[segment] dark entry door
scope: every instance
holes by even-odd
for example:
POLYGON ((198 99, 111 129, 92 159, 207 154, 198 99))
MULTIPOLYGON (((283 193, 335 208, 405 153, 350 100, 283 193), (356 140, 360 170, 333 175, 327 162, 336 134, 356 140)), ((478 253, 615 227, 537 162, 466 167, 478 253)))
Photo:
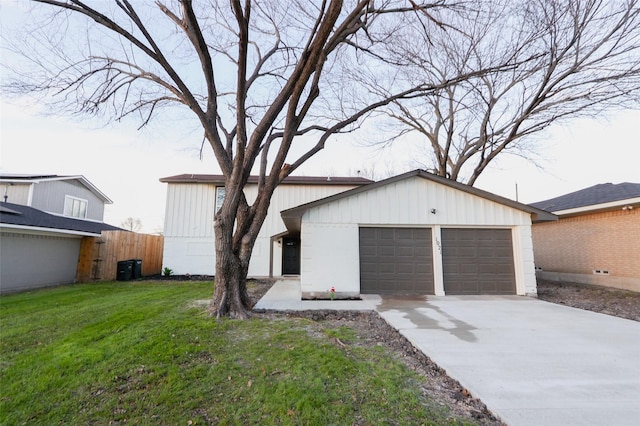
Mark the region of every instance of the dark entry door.
POLYGON ((507 229, 442 229, 443 269, 445 295, 511 294, 516 294, 516 289, 513 249, 511 230, 507 229))
POLYGON ((431 229, 425 228, 370 228, 362 227, 359 235, 361 293, 406 295, 425 294, 434 294, 434 288, 431 229))
POLYGON ((283 240, 282 267, 282 275, 296 275, 300 274, 300 237, 285 237, 283 240))

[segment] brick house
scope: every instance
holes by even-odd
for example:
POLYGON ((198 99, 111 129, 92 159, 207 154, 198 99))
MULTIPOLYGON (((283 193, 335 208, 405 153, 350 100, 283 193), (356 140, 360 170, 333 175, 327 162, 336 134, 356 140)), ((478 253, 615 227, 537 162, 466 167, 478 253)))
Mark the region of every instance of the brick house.
POLYGON ((617 184, 607 183, 597 185, 555 198, 530 204, 535 207, 552 212, 559 217, 559 221, 535 223, 532 228, 535 261, 538 278, 554 281, 565 281, 601 285, 631 290, 640 291, 640 183, 623 183, 617 184))

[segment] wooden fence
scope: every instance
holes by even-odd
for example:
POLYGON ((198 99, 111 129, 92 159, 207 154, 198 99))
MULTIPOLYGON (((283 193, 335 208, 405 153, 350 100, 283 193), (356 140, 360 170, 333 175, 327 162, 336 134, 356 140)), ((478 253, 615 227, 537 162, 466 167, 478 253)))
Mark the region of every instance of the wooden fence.
POLYGON ((115 280, 117 275, 117 261, 136 259, 142 259, 142 276, 161 274, 162 267, 164 238, 161 236, 123 231, 103 231, 100 237, 83 237, 81 244, 77 274, 77 282, 86 282, 106 280, 115 280))

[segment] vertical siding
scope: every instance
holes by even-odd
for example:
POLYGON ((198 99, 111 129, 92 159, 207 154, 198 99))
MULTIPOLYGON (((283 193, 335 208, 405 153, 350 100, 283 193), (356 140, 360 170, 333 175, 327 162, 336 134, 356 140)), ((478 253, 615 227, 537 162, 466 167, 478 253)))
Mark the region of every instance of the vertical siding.
POLYGON ((388 224, 423 225, 490 226, 509 226, 530 224, 530 214, 482 198, 417 177, 397 182, 358 194, 353 197, 344 198, 334 203, 329 203, 310 209, 305 213, 304 220, 308 222, 327 223, 388 224), (436 209, 436 214, 431 214, 431 209, 436 209))
POLYGON ((167 198, 164 233, 166 237, 197 238, 213 238, 214 234, 213 229, 213 220, 215 204, 215 185, 209 184, 169 184, 167 190, 167 198))
POLYGON ((104 215, 104 201, 75 179, 66 181, 59 180, 57 181, 47 181, 34 184, 32 202, 31 206, 37 209, 57 214, 64 214, 65 196, 70 196, 86 200, 88 201, 87 210, 87 219, 99 221, 103 221, 104 215))
MULTIPOLYGON (((165 219, 165 238, 164 263, 178 274, 186 273, 195 274, 212 274, 215 263, 215 255, 213 221, 215 201, 215 184, 177 184, 169 183, 167 189, 167 199, 165 219)), ((280 215, 280 211, 345 191, 356 186, 326 185, 280 185, 275 191, 269 207, 267 216, 256 241, 249 270, 250 276, 265 276, 269 275, 270 240, 272 236, 287 231, 280 215)), ((245 188, 245 195, 249 203, 253 202, 257 195, 257 185, 250 185, 245 188)), ((281 262, 281 257, 274 253, 273 261, 276 266, 281 262)))

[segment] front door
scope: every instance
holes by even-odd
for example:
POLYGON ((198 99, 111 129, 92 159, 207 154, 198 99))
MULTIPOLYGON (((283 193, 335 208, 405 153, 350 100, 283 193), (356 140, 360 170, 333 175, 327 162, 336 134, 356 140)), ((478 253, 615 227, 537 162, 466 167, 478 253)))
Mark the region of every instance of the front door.
POLYGON ((283 240, 282 267, 282 275, 300 275, 300 241, 299 237, 285 237, 283 240))

